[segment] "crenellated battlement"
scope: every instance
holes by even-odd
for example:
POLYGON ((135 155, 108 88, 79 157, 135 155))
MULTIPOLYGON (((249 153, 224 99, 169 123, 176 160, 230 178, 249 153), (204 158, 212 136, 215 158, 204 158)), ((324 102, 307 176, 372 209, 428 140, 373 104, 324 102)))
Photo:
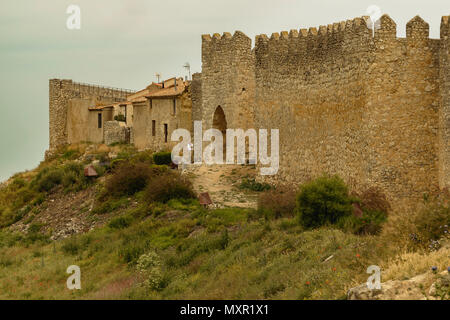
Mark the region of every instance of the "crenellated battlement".
POLYGON ((449 60, 449 16, 442 17, 440 39, 429 39, 430 26, 418 15, 406 23, 406 38, 397 37, 397 23, 385 13, 374 27, 370 18, 366 16, 319 26, 256 35, 253 50, 250 39, 242 32, 207 35, 202 36, 202 119, 206 125, 211 124, 216 108, 222 106, 229 128, 254 123, 255 128, 280 128, 280 173, 273 178, 275 183, 298 183, 325 172, 338 174, 358 184, 369 184, 379 188, 395 201, 402 199, 421 199, 423 194, 436 191, 439 187, 450 186, 450 137, 449 60))
POLYGON ((442 39, 449 36, 450 34, 450 16, 443 16, 441 20, 440 33, 440 35, 441 39, 442 39))
POLYGON ((420 16, 417 15, 406 24, 406 37, 409 39, 428 39, 429 37, 429 24, 423 20, 420 16))
MULTIPOLYGON (((277 64, 284 63, 289 64, 298 63, 296 64, 308 63, 312 61, 332 56, 336 53, 339 54, 343 51, 361 51, 356 45, 368 47, 371 31, 367 26, 367 16, 354 19, 317 27, 303 28, 298 30, 294 29, 289 31, 274 32, 270 37, 265 34, 260 34, 255 37, 255 57, 258 64, 263 66, 268 64, 263 60, 276 60, 277 64)), ((367 50, 367 48, 362 48, 362 50, 367 50)))
POLYGON ((298 30, 294 29, 287 31, 275 32, 269 37, 265 34, 257 35, 255 39, 255 45, 262 44, 266 41, 288 40, 292 40, 294 41, 299 38, 305 38, 309 37, 312 41, 317 41, 325 37, 333 37, 337 35, 343 35, 344 32, 353 33, 364 33, 370 29, 367 26, 368 17, 364 16, 350 20, 330 24, 326 26, 312 27, 308 29, 303 28, 298 30))

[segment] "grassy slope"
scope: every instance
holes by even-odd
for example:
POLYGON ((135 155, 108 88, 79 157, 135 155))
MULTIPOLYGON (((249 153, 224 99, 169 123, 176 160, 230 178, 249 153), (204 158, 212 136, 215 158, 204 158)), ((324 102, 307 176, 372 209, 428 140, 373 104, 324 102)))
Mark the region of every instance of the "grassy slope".
MULTIPOLYGON (((117 225, 122 228, 106 226, 60 241, 51 241, 36 230, 25 234, 12 234, 5 229, 0 229, 0 299, 106 299, 119 298, 152 299, 344 299, 347 289, 367 280, 366 268, 371 265, 380 265, 385 273, 383 281, 396 278, 410 277, 428 270, 430 265, 438 265, 440 270, 447 267, 449 252, 445 250, 434 254, 410 253, 402 255, 397 244, 382 236, 358 236, 327 228, 305 231, 299 226, 296 217, 267 221, 258 216, 254 210, 233 208, 228 209, 204 210, 194 201, 185 202, 171 201, 168 205, 146 206, 140 200, 142 195, 138 194, 126 201, 139 204, 130 207, 113 209, 113 213, 97 213, 110 216, 125 215, 127 223, 117 225), (159 290, 146 290, 139 285, 136 263, 139 256, 154 249, 162 259, 163 285, 159 290), (81 266, 82 291, 71 291, 66 288, 66 268, 71 265, 81 266), (323 261, 333 255, 328 262, 323 261)), ((16 209, 18 213, 25 200, 42 197, 43 193, 27 195, 31 189, 26 185, 11 194, 2 192, 0 202, 7 217, 12 217, 16 209)), ((17 176, 29 182, 42 168, 58 165, 74 158, 65 151, 65 156, 44 163, 35 171, 17 176)), ((91 214, 94 220, 97 215, 94 210, 91 214)))
POLYGON ((303 233, 293 218, 270 222, 252 218, 251 211, 240 209, 220 209, 209 212, 203 210, 195 204, 184 205, 173 201, 171 205, 179 210, 169 210, 170 221, 167 214, 143 219, 138 218, 129 226, 120 230, 106 227, 57 243, 24 245, 25 240, 15 240, 11 234, 3 234, 0 262, 0 298, 6 299, 17 298, 47 299, 64 298, 99 298, 252 299, 276 298, 287 299, 322 298, 330 299, 343 298, 349 286, 367 279, 365 272, 368 265, 377 263, 384 249, 376 245, 375 237, 360 237, 325 228, 303 233), (145 290, 136 285, 135 258, 150 249, 155 249, 163 260, 164 288, 156 291, 145 290), (82 291, 69 291, 66 287, 66 268, 71 264, 79 265, 82 273, 82 291), (332 255, 332 259, 324 263, 325 259, 332 255))

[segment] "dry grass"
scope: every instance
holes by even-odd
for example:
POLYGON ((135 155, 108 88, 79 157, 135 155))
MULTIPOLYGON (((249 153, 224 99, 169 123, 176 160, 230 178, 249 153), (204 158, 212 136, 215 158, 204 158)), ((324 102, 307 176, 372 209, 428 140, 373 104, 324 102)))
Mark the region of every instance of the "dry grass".
POLYGON ((439 272, 445 270, 449 266, 450 260, 450 245, 438 251, 430 252, 406 252, 387 262, 384 268, 382 268, 383 272, 383 282, 389 280, 410 278, 414 276, 419 275, 431 270, 432 265, 438 267, 439 272))

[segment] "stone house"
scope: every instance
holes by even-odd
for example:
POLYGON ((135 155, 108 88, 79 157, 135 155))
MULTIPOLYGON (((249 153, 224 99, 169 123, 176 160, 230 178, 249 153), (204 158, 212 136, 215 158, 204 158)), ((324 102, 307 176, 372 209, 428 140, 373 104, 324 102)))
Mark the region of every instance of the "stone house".
POLYGON ((190 97, 189 87, 189 83, 180 78, 172 78, 158 85, 153 84, 154 88, 148 90, 141 100, 133 102, 133 143, 139 149, 169 150, 175 145, 171 141, 171 135, 174 129, 183 128, 192 131, 192 101, 190 97))

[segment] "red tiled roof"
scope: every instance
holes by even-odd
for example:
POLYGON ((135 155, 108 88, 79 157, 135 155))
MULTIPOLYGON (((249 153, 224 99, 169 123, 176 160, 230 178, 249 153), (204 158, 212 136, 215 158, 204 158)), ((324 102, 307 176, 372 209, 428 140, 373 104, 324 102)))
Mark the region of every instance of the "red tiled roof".
POLYGON ((184 82, 178 81, 177 82, 177 87, 173 86, 172 86, 168 88, 164 88, 151 93, 145 96, 147 98, 151 98, 170 97, 177 96, 182 94, 185 90, 186 86, 184 82))

